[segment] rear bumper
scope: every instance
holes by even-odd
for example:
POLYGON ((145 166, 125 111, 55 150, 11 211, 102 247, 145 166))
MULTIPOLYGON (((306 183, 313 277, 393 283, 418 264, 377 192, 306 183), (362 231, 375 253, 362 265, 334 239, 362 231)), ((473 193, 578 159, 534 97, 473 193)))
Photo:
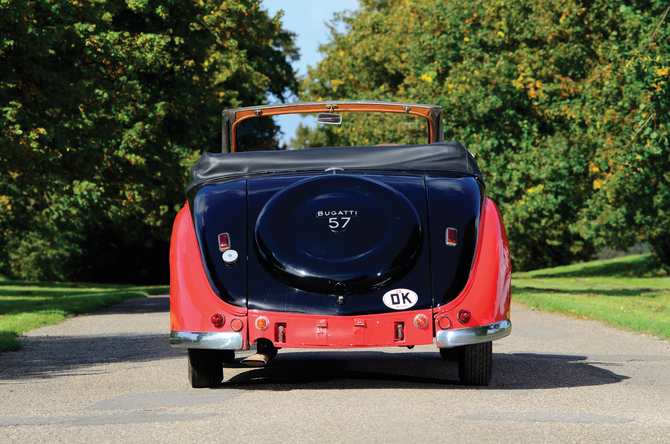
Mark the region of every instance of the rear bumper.
POLYGON ((511 333, 512 325, 510 319, 505 320, 484 326, 438 331, 436 335, 437 344, 439 348, 451 348, 461 346, 493 341, 506 337, 511 333))
POLYGON ((172 330, 170 336, 170 345, 175 348, 180 348, 234 350, 243 350, 243 334, 235 332, 192 332, 178 331, 172 330))
POLYGON ((374 347, 391 347, 433 344, 434 338, 433 318, 431 309, 408 311, 395 311, 390 313, 370 314, 358 316, 327 316, 250 310, 248 321, 249 344, 254 344, 259 338, 267 339, 280 348, 316 348, 320 349, 331 348, 336 349, 374 347), (262 331, 256 327, 258 318, 264 318, 268 327, 262 331), (423 318, 426 324, 419 324, 417 318, 423 318))
MULTIPOLYGON (((492 341, 504 338, 511 333, 512 325, 510 319, 484 326, 438 331, 436 335, 438 348, 450 348, 492 341)), ((242 333, 220 332, 186 332, 173 330, 170 335, 170 345, 175 348, 190 348, 232 350, 243 350, 244 340, 242 333)), ((396 343, 392 345, 404 345, 396 343)))

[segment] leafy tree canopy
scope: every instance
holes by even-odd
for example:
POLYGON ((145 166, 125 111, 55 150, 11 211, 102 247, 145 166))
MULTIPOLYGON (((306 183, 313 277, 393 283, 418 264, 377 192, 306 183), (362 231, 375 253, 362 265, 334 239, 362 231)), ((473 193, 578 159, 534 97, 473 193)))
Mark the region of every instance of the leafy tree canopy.
POLYGON ((24 279, 153 280, 167 276, 167 250, 171 225, 180 202, 188 168, 203 150, 220 150, 221 109, 264 103, 268 93, 282 98, 298 88, 290 62, 298 57, 292 34, 282 29, 279 16, 271 19, 255 0, 3 0, 0 5, 0 105, 2 109, 0 143, 0 272, 24 279))
POLYGON ((385 144, 408 145, 427 144, 430 137, 427 119, 419 116, 407 114, 375 113, 344 113, 341 124, 335 125, 320 125, 313 127, 300 123, 296 130, 295 137, 290 140, 289 146, 293 149, 330 146, 361 146, 385 144))
POLYGON ((541 268, 588 258, 605 244, 620 249, 642 240, 649 243, 660 260, 670 265, 670 148, 668 139, 670 96, 668 89, 670 52, 668 2, 607 0, 594 1, 568 0, 559 3, 545 0, 498 1, 406 0, 362 0, 360 10, 336 18, 347 27, 341 34, 333 27, 330 42, 320 48, 325 57, 304 79, 304 100, 387 100, 441 104, 444 109, 445 139, 459 140, 474 153, 485 176, 488 193, 502 208, 516 269, 541 268))

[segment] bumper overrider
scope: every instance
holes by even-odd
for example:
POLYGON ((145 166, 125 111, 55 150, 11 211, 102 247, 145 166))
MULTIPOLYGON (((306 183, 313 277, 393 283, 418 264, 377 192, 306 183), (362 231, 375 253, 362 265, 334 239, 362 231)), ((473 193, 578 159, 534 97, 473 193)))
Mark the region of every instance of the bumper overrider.
POLYGON ((176 331, 172 330, 170 336, 170 345, 175 348, 208 349, 231 350, 242 350, 244 343, 242 334, 237 332, 192 332, 176 331))
POLYGON ((510 334, 512 329, 512 325, 510 319, 508 319, 488 325, 473 327, 450 330, 444 330, 436 332, 436 341, 439 348, 451 348, 460 346, 469 345, 492 341, 504 338, 510 334))

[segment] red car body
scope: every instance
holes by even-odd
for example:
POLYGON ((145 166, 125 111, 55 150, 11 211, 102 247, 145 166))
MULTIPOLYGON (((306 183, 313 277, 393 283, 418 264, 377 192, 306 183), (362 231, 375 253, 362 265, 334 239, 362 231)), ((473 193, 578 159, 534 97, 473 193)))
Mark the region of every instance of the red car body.
MULTIPOLYGON (((266 310, 226 302, 214 289, 204 250, 195 229, 192 201, 187 202, 176 217, 172 234, 170 256, 170 325, 172 346, 190 349, 198 361, 191 362, 192 372, 207 373, 209 382, 198 382, 198 375, 194 374, 191 379, 195 387, 215 385, 219 379, 220 366, 226 359, 222 354, 197 358, 197 350, 247 350, 261 338, 276 348, 350 348, 407 346, 436 344, 445 358, 449 349, 459 350, 460 375, 465 384, 487 385, 491 376, 491 341, 504 337, 511 332, 510 316, 511 268, 509 247, 501 216, 495 204, 482 193, 476 237, 476 247, 467 279, 456 297, 444 304, 434 303, 417 310, 386 309, 376 313, 358 313, 343 316, 330 313, 301 313, 297 311, 266 310), (467 368, 482 359, 487 360, 480 369, 471 370, 467 368), (215 373, 213 384, 209 374, 215 373)), ((257 107, 223 113, 235 121, 258 113, 259 109, 266 114, 289 112, 299 108, 292 106, 271 108, 257 107)), ((420 105, 366 103, 367 109, 391 112, 420 105)), ((429 142, 440 142, 441 122, 439 118, 431 121, 429 142)), ((234 132, 227 139, 235 152, 234 132)), ((388 285, 378 291, 389 293, 394 285, 388 285)), ((242 242, 231 235, 231 244, 242 242)), ((342 109, 347 102, 336 102, 342 109)), ((431 107, 431 113, 440 107, 431 107)))

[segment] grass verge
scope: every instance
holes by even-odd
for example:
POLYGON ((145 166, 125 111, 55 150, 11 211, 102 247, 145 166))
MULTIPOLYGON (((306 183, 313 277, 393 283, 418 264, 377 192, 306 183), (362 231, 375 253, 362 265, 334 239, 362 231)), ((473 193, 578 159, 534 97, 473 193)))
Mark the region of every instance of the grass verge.
POLYGON ((68 316, 90 312, 122 301, 128 298, 143 297, 153 294, 168 293, 169 286, 155 286, 141 287, 128 285, 63 283, 40 283, 0 280, 0 352, 21 349, 21 344, 16 338, 23 333, 43 326, 56 324, 61 322, 68 316))
POLYGON ((651 274, 644 271, 654 267, 650 255, 636 255, 627 257, 514 274, 512 279, 513 293, 513 300, 534 309, 562 313, 587 319, 595 319, 614 326, 646 333, 651 333, 662 338, 670 338, 670 277, 651 275, 656 277, 637 277, 651 274))

